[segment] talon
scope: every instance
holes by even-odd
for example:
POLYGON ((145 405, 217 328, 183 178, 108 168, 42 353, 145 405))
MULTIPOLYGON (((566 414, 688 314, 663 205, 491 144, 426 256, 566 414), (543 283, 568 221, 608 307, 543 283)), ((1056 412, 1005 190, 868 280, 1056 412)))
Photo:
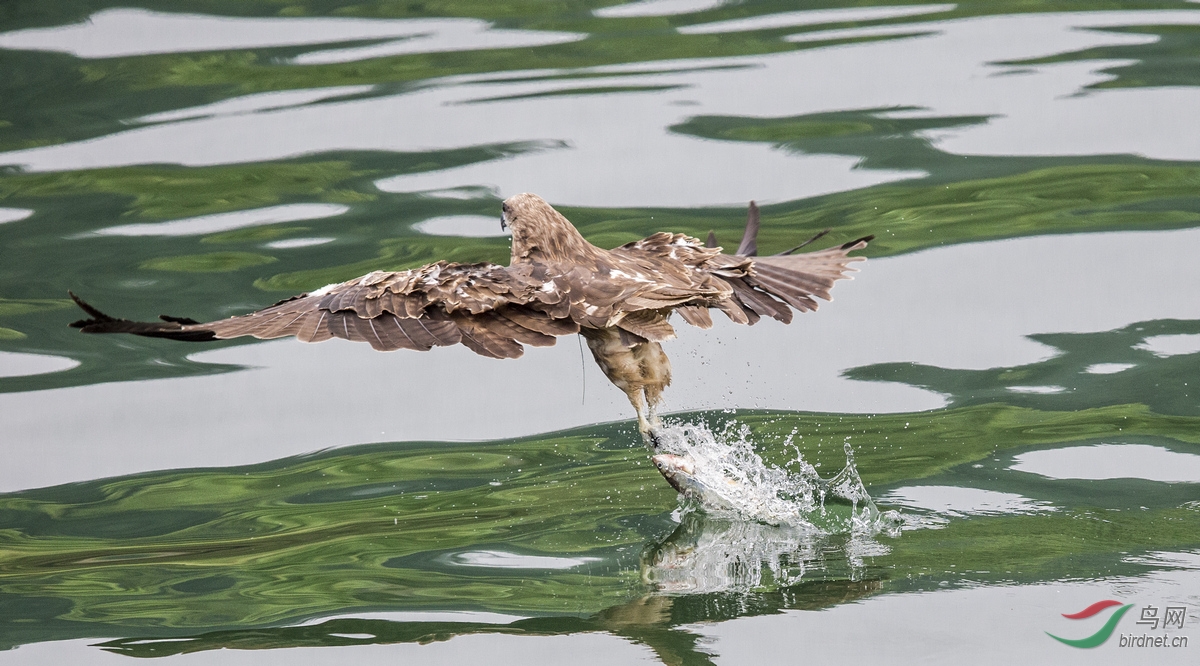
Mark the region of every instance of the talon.
POLYGON ((661 426, 656 427, 644 418, 639 418, 639 432, 642 436, 643 442, 652 452, 657 452, 660 445, 660 439, 657 433, 661 426))
POLYGON ((656 428, 651 427, 641 430, 643 442, 652 453, 656 453, 659 451, 661 444, 659 435, 656 428))

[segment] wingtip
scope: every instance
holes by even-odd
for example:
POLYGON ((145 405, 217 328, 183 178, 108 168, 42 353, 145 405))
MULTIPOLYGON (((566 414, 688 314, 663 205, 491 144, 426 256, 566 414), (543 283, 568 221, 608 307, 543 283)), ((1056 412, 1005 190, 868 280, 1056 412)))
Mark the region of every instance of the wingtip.
POLYGON ((159 315, 159 319, 165 322, 183 325, 200 325, 204 323, 191 318, 181 317, 176 317, 168 315, 159 315))
POLYGON ((788 250, 779 253, 775 256, 785 256, 793 254, 797 251, 807 246, 831 232, 833 228, 826 228, 802 243, 788 250))
POLYGON ((79 328, 83 328, 90 324, 95 323, 114 320, 114 318, 100 311, 89 304, 69 289, 68 294, 75 304, 93 318, 89 320, 80 320, 69 324, 70 327, 79 328))
POLYGON ((842 245, 841 249, 848 251, 852 250, 865 248, 867 244, 875 239, 875 235, 868 235, 848 242, 842 245))

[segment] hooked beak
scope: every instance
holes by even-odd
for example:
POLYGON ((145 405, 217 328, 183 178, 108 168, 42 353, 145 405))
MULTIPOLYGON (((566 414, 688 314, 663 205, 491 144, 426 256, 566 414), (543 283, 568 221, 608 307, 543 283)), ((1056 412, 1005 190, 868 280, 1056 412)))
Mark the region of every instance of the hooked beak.
POLYGON ((508 228, 507 217, 506 213, 502 212, 500 219, 500 225, 502 230, 506 230, 508 228))

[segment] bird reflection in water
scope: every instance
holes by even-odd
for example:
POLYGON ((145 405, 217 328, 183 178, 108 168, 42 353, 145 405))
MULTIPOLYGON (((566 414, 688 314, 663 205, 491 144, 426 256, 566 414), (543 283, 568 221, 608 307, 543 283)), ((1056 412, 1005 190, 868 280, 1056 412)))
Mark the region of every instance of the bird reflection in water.
POLYGON ((771 525, 729 516, 691 512, 684 515, 678 528, 665 540, 649 547, 643 553, 641 571, 643 581, 661 593, 677 594, 742 593, 765 588, 781 589, 800 584, 805 575, 811 572, 854 580, 864 577, 864 557, 887 554, 889 548, 864 534, 831 535, 787 525, 771 525))
POLYGON ((662 664, 713 664, 711 650, 700 643, 703 637, 684 628, 690 624, 774 614, 787 610, 819 610, 860 599, 882 591, 881 577, 865 562, 864 557, 886 553, 886 547, 867 537, 819 534, 786 527, 690 512, 681 517, 681 523, 667 538, 646 544, 641 561, 641 577, 650 589, 634 598, 586 617, 564 616, 523 618, 506 624, 463 621, 400 621, 343 617, 312 624, 219 631, 186 636, 127 637, 95 645, 106 651, 137 657, 158 657, 220 649, 252 650, 303 647, 427 643, 474 635, 557 636, 602 632, 651 649, 662 664))

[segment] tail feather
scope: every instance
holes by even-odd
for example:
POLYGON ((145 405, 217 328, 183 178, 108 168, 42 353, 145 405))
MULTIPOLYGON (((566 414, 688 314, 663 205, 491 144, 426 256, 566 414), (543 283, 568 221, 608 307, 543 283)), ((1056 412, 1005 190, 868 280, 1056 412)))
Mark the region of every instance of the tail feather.
POLYGON ((806 312, 815 310, 819 307, 812 297, 814 295, 828 300, 828 291, 816 292, 776 279, 762 275, 756 275, 753 279, 754 285, 787 303, 792 307, 801 312, 806 312))
POLYGON ((752 200, 749 204, 748 216, 743 238, 736 252, 737 255, 744 256, 757 256, 757 236, 760 225, 760 212, 756 203, 752 200))
MULTIPOLYGON (((836 280, 848 278, 847 272, 855 270, 848 265, 864 258, 848 255, 867 246, 874 236, 867 236, 820 251, 797 254, 793 252, 825 235, 828 231, 823 231, 798 247, 781 254, 755 258, 748 274, 738 276, 736 270, 742 267, 734 263, 738 256, 722 255, 712 261, 725 273, 717 272, 733 287, 735 307, 720 307, 738 323, 753 323, 759 315, 768 315, 786 323, 790 322, 792 313, 788 306, 800 312, 816 311, 818 305, 816 299, 831 300, 830 291, 836 280), (743 311, 749 321, 740 321, 741 317, 735 317, 743 311)), ((752 238, 753 225, 747 225, 747 237, 752 238)), ((745 239, 738 253, 746 247, 745 239)))
POLYGON ((194 342, 217 340, 213 331, 195 327, 203 324, 191 319, 163 315, 160 322, 139 322, 112 317, 92 306, 70 291, 69 295, 75 303, 92 318, 72 322, 69 326, 80 329, 84 333, 127 333, 147 337, 155 337, 194 342))
POLYGON ((786 304, 776 300, 772 291, 755 289, 742 280, 730 281, 736 296, 739 300, 743 308, 748 307, 753 310, 756 314, 770 316, 786 324, 791 322, 793 316, 791 311, 786 304))

